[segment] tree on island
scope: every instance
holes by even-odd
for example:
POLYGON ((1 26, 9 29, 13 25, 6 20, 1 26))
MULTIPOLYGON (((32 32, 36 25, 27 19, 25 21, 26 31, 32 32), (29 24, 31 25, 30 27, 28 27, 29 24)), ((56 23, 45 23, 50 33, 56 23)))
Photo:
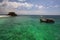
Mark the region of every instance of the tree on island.
POLYGON ((18 15, 14 12, 9 12, 8 15, 12 16, 16 16, 18 15))

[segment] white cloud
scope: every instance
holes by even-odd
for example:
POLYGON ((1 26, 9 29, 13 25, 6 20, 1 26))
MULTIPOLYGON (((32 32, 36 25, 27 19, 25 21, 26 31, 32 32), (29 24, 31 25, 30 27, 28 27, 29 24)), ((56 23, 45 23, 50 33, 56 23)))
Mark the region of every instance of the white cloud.
POLYGON ((19 4, 21 3, 12 2, 8 2, 7 4, 8 8, 10 6, 11 7, 16 8, 21 5, 19 4))
MULTIPOLYGON (((9 2, 8 0, 4 0, 2 5, 5 5, 10 8, 10 7, 13 8, 19 8, 17 7, 21 8, 21 7, 29 9, 33 7, 34 7, 38 9, 50 8, 55 8, 60 7, 58 5, 52 6, 48 6, 40 5, 36 4, 38 5, 34 4, 36 5, 30 3, 24 2, 25 3, 15 2, 9 2)), ((17 0, 20 1, 27 1, 25 0, 17 0)), ((0 3, 0 5, 1 5, 1 4, 0 3)))
POLYGON ((44 8, 44 6, 40 5, 39 8, 44 8))
MULTIPOLYGON (((10 7, 15 8, 21 7, 28 8, 32 8, 33 4, 25 2, 24 3, 16 2, 11 2, 7 0, 3 0, 3 1, 4 2, 0 3, 0 6, 3 5, 10 8, 10 7)), ((25 0, 17 0, 20 1, 27 1, 25 0)))
POLYGON ((27 0, 17 0, 23 2, 27 0))
MULTIPOLYGON (((37 15, 37 14, 39 15, 39 14, 42 14, 42 15, 47 12, 45 10, 43 11, 44 8, 57 8, 60 7, 59 5, 54 5, 54 6, 44 6, 44 5, 38 5, 38 4, 35 4, 35 5, 31 3, 23 2, 23 3, 22 2, 20 3, 20 2, 11 2, 7 0, 7 1, 3 1, 2 3, 0 3, 0 5, 1 7, 0 7, 0 12, 7 11, 9 12, 9 11, 13 11, 18 13, 21 13, 21 14, 36 14, 37 15), (32 11, 32 10, 29 11, 28 10, 17 10, 15 8, 18 8, 18 7, 21 8, 22 7, 22 8, 27 8, 29 9, 33 7, 39 9, 39 10, 36 10, 36 11, 34 10, 32 11), (6 6, 6 8, 3 7, 6 6), (40 9, 42 9, 40 10, 40 9), (5 9, 6 9, 6 10, 5 9)), ((20 1, 21 1, 21 0, 20 1)), ((49 14, 50 14, 50 13, 49 14)))
POLYGON ((60 7, 59 5, 55 5, 54 7, 58 8, 59 7, 60 7))
POLYGON ((26 2, 22 4, 24 5, 23 6, 28 8, 32 8, 33 6, 34 5, 26 2))
POLYGON ((8 2, 7 5, 12 7, 15 8, 21 7, 32 8, 33 4, 27 3, 28 2, 22 3, 12 2, 8 2))
POLYGON ((0 5, 1 7, 1 2, 0 5))
POLYGON ((41 5, 35 5, 35 7, 37 7, 39 9, 45 8, 45 6, 41 5))
POLYGON ((1 3, 0 4, 0 11, 4 10, 5 11, 9 11, 7 12, 11 11, 15 11, 16 9, 16 8, 20 7, 21 8, 22 7, 27 8, 29 8, 27 9, 32 8, 33 4, 25 2, 25 3, 13 2, 7 1, 9 0, 5 1, 5 0, 1 3))
POLYGON ((60 7, 59 5, 50 5, 52 6, 47 6, 47 8, 56 8, 60 7))

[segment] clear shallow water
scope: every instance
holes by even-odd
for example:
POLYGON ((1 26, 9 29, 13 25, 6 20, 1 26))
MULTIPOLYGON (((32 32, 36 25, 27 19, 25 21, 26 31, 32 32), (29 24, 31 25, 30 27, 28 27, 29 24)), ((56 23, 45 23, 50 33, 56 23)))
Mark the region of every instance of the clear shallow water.
POLYGON ((5 18, 0 18, 0 40, 60 40, 60 17, 59 19, 60 16, 44 16, 49 18, 51 17, 54 18, 56 22, 52 24, 48 23, 40 23, 40 19, 39 21, 40 17, 41 16, 19 16, 15 17, 11 17, 5 18))

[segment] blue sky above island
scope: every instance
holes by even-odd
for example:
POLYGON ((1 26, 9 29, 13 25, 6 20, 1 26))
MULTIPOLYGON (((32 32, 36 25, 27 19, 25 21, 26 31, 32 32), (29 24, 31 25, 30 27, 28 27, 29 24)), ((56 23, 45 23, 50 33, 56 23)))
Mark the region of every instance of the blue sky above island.
POLYGON ((60 0, 0 0, 0 15, 2 13, 6 13, 12 11, 16 12, 17 14, 26 15, 60 15, 60 0))

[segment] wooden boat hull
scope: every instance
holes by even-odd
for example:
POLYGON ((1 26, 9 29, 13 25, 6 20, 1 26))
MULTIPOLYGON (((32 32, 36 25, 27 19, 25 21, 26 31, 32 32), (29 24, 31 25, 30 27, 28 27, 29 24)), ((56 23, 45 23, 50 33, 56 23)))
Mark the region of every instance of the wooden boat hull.
POLYGON ((55 21, 51 19, 40 19, 40 22, 50 23, 54 23, 55 21))

